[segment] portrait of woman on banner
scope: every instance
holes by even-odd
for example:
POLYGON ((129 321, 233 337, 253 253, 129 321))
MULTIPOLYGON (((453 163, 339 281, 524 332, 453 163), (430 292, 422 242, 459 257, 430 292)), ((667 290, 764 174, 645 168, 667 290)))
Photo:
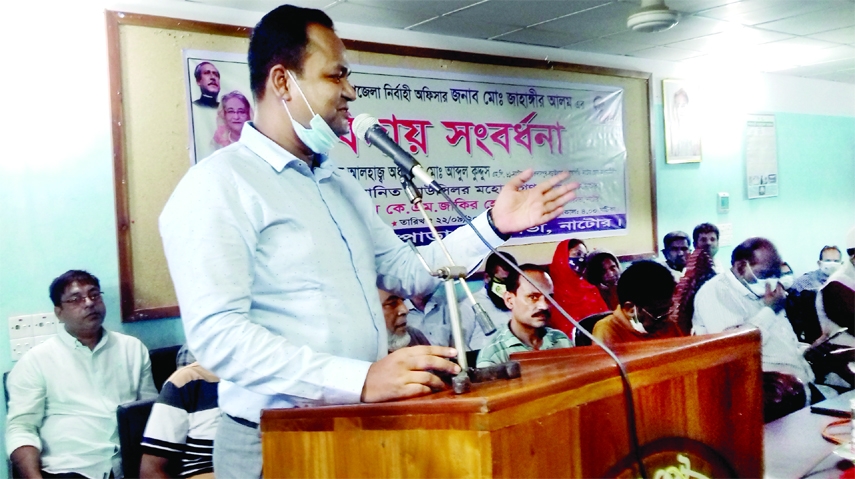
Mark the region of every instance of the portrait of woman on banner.
POLYGON ((223 96, 217 111, 217 127, 212 140, 214 149, 218 149, 229 145, 239 140, 244 123, 251 119, 253 114, 251 105, 248 99, 240 92, 236 90, 223 96))

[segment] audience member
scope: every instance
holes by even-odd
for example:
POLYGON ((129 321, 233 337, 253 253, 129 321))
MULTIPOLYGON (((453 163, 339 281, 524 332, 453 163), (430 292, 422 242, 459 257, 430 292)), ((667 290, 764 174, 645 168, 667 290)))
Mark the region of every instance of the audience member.
POLYGON ((388 352, 392 352, 402 348, 420 345, 430 345, 431 343, 423 333, 417 329, 408 325, 407 321, 409 311, 404 301, 401 297, 387 291, 380 289, 378 291, 386 326, 388 345, 388 352))
MULTIPOLYGON (((481 305, 497 329, 497 332, 506 326, 511 317, 511 313, 504 301, 504 294, 507 289, 507 280, 512 270, 506 261, 495 254, 490 254, 485 261, 484 282, 484 287, 473 293, 476 302, 481 305)), ((460 304, 461 321, 467 343, 468 349, 473 351, 479 350, 488 344, 491 338, 487 336, 476 320, 474 311, 469 301, 463 297, 460 304)), ((503 253, 512 264, 517 265, 517 261, 511 254, 503 253)))
POLYGON ((841 267, 843 263, 841 251, 838 247, 833 245, 829 246, 827 245, 822 248, 817 262, 818 268, 800 276, 795 280, 791 290, 798 292, 809 290, 818 291, 825 283, 831 274, 841 267))
MULTIPOLYGON (((561 241, 556 248, 549 271, 554 281, 554 299, 574 320, 579 321, 590 315, 609 311, 608 307, 600 293, 598 288, 584 279, 585 260, 588 250, 584 242, 578 238, 561 241)), ((550 306, 551 318, 548 325, 572 337, 574 326, 554 307, 550 306)))
POLYGON ((673 231, 665 235, 663 242, 664 246, 662 250, 664 264, 671 272, 675 280, 678 281, 682 278, 684 271, 690 252, 689 236, 684 232, 680 231, 673 231))
MULTIPOLYGON (((562 332, 546 326, 550 316, 549 307, 544 295, 534 287, 531 283, 513 270, 508 277, 507 290, 504 295, 505 303, 512 313, 508 326, 495 335, 489 344, 479 351, 476 363, 478 368, 507 362, 511 353, 522 351, 541 350, 573 346, 568 337, 562 332)), ((553 284, 549 275, 542 267, 526 263, 519 268, 535 281, 548 295, 553 292, 553 284)))
POLYGON ((781 275, 779 279, 779 282, 785 291, 792 287, 794 283, 794 272, 790 265, 786 261, 782 261, 781 266, 781 275))
MULTIPOLYGON (((747 240, 736 247, 732 254, 731 269, 710 279, 697 293, 693 321, 693 334, 716 333, 735 328, 756 327, 760 329, 762 341, 761 354, 763 371, 773 371, 793 375, 805 385, 812 384, 815 376, 803 355, 795 334, 785 315, 785 291, 779 283, 782 261, 774 245, 766 239, 754 237, 747 240)), ((817 390, 814 399, 821 397, 817 390)))
POLYGON ((167 379, 151 411, 142 440, 143 453, 140 474, 142 478, 190 477, 213 479, 213 452, 214 438, 221 413, 217 404, 219 379, 196 362, 195 358, 185 345, 180 350, 176 359, 177 370, 167 379))
POLYGON ((823 326, 823 332, 828 334, 826 318, 839 326, 846 327, 849 334, 854 335, 855 319, 855 226, 848 232, 845 245, 849 261, 845 261, 842 266, 830 275, 826 283, 821 289, 817 303, 820 321, 823 326))
POLYGON ((613 309, 617 307, 619 303, 617 291, 617 287, 618 281, 621 275, 620 263, 617 257, 613 254, 607 251, 592 251, 586 258, 586 265, 584 273, 585 280, 597 287, 608 308, 613 309))
POLYGON ((674 278, 666 267, 654 261, 638 261, 627 268, 620 278, 617 288, 618 297, 620 302, 612 314, 594 324, 592 334, 609 346, 618 343, 672 337, 678 337, 682 335, 677 325, 668 318, 675 286, 674 278))
POLYGON ((407 323, 424 334, 432 345, 447 346, 452 345, 450 320, 448 316, 446 302, 444 296, 440 291, 441 287, 427 295, 416 296, 403 300, 408 309, 407 323))
POLYGON ((708 250, 704 248, 697 248, 690 254, 683 276, 676 285, 669 314, 669 319, 676 324, 683 336, 691 335, 692 325, 692 319, 694 312, 694 302, 697 292, 706 282, 717 274, 714 262, 708 250))
POLYGON ((703 223, 698 225, 694 228, 692 236, 693 240, 693 247, 696 249, 706 249, 713 260, 716 273, 723 271, 715 259, 715 257, 719 249, 720 232, 717 226, 711 223, 703 223))
POLYGON ((70 270, 53 280, 50 286, 50 297, 55 307, 54 311, 62 327, 57 328, 56 336, 33 348, 22 356, 8 376, 8 410, 6 434, 6 446, 19 477, 32 478, 51 475, 55 477, 122 478, 116 410, 119 404, 154 397, 158 394, 153 382, 148 351, 138 339, 103 329, 106 310, 98 278, 85 271, 70 270))

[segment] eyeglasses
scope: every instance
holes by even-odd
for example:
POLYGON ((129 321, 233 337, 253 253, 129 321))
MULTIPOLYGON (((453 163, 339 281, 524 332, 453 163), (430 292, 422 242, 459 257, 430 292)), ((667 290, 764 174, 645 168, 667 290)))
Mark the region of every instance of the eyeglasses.
POLYGON ((248 111, 245 109, 237 109, 237 110, 229 108, 225 110, 225 114, 232 115, 238 114, 243 116, 248 114, 248 111))
POLYGON ((99 291, 95 292, 91 292, 86 295, 77 295, 61 301, 62 303, 67 304, 78 306, 85 304, 85 300, 88 299, 94 303, 99 303, 102 299, 103 293, 99 291))
POLYGON ((668 315, 670 311, 666 311, 666 312, 658 316, 653 315, 643 307, 638 308, 642 311, 652 319, 654 323, 657 323, 665 319, 668 315))

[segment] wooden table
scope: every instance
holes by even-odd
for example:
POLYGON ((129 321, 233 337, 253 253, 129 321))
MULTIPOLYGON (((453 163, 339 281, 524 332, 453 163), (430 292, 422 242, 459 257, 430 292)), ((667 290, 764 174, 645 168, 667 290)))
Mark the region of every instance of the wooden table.
MULTIPOLYGON (((845 468, 852 467, 850 462, 843 459, 832 452, 836 446, 822 438, 821 433, 828 424, 842 418, 813 413, 808 407, 764 425, 764 444, 765 478, 772 479, 799 478, 808 476, 812 479, 837 479, 845 468)), ((855 391, 848 391, 844 396, 855 397, 855 391)))

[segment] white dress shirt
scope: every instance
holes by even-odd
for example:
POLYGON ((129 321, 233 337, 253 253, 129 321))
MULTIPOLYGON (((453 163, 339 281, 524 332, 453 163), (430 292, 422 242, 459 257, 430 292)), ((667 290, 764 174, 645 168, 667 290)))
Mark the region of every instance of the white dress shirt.
MULTIPOLYGON (((258 423, 261 409, 359 402, 369 365, 387 354, 386 329, 377 286, 403 297, 428 294, 440 283, 428 274, 416 256, 378 216, 372 200, 355 179, 324 156, 314 170, 246 123, 240 141, 222 149, 191 168, 173 192, 160 217, 160 229, 170 273, 176 290, 189 347, 201 364, 221 378, 219 397, 221 409, 230 415, 258 423)), ((461 227, 444 239, 456 263, 473 270, 488 251, 469 228, 461 227)), ((429 265, 434 267, 448 263, 437 244, 419 248, 429 265)), ((480 232, 494 245, 502 244, 483 214, 473 220, 480 232)))
POLYGON ((120 404, 141 399, 155 398, 158 394, 152 379, 149 352, 140 341, 133 337, 105 330, 99 342, 92 351, 60 327, 56 336, 35 347, 23 355, 8 375, 9 409, 7 418, 6 445, 9 454, 19 447, 32 446, 40 450, 42 469, 52 473, 76 472, 92 479, 108 478, 111 472, 119 479, 122 475, 116 410, 120 404))
POLYGON ((777 314, 736 278, 732 271, 727 270, 721 274, 716 275, 702 286, 695 297, 695 306, 693 319, 693 334, 717 333, 730 329, 744 326, 760 328, 761 334, 761 342, 762 367, 764 371, 776 371, 794 375, 806 385, 814 380, 814 375, 809 365, 802 355, 802 350, 783 309, 777 314))

